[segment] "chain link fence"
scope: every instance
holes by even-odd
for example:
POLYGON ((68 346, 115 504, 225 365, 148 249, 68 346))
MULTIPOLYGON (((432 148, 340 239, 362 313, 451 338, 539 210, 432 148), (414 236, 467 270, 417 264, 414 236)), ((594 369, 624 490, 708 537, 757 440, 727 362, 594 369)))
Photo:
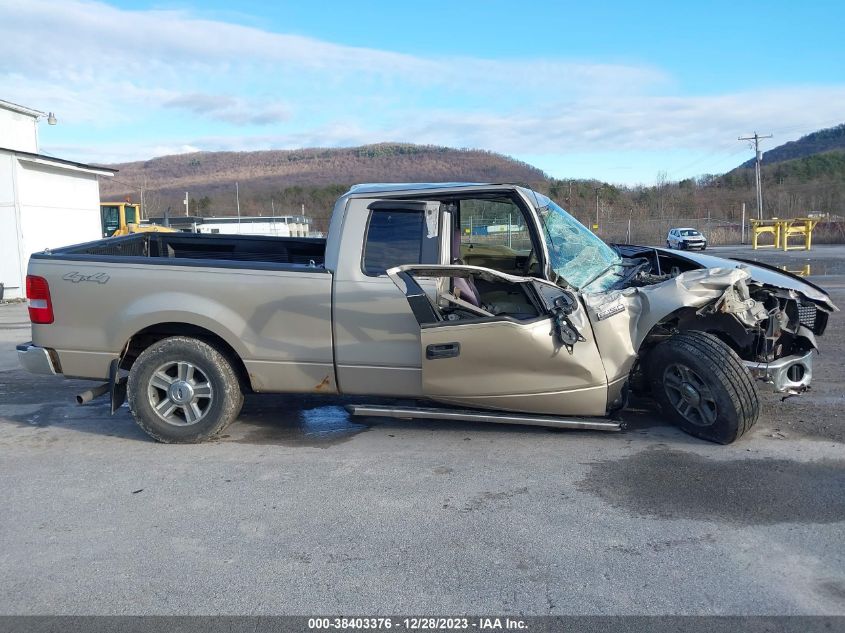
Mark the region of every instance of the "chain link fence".
MULTIPOLYGON (((711 246, 751 244, 751 224, 747 220, 744 233, 741 221, 694 217, 654 218, 632 218, 628 220, 601 221, 597 234, 607 243, 625 243, 658 246, 665 246, 669 230, 673 228, 693 228, 703 233, 711 246)), ((528 252, 531 248, 530 236, 521 218, 514 214, 477 213, 462 217, 461 225, 462 241, 480 244, 508 246, 514 250, 528 252)), ((813 231, 813 244, 845 243, 845 221, 837 217, 820 221, 813 231)), ((769 244, 771 236, 761 236, 760 244, 769 244)))
MULTIPOLYGON (((703 233, 708 241, 708 245, 737 245, 743 243, 751 243, 750 223, 747 223, 743 233, 741 222, 701 218, 632 219, 625 221, 602 222, 599 228, 598 235, 608 243, 625 243, 658 246, 665 245, 669 230, 673 228, 693 228, 703 233)), ((845 242, 845 221, 822 221, 817 224, 813 232, 813 244, 845 242)), ((761 243, 769 243, 771 236, 761 237, 761 243)))

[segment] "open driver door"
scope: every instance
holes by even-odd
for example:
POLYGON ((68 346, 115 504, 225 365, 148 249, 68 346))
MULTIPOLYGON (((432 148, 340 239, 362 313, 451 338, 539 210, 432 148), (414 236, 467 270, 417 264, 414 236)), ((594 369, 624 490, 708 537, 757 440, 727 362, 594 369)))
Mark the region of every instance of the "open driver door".
POLYGON ((603 416, 607 408, 607 379, 585 310, 576 295, 549 282, 531 277, 518 277, 481 267, 461 265, 408 265, 389 269, 387 274, 404 294, 419 325, 422 357, 422 393, 435 400, 481 408, 555 415, 603 416), (442 280, 437 286, 443 289, 434 301, 419 285, 418 278, 442 280))

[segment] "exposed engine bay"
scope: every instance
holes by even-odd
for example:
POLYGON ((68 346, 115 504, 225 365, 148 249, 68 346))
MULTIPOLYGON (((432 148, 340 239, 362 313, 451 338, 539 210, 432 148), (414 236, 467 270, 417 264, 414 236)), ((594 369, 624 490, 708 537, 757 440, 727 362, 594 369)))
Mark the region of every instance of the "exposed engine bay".
MULTIPOLYGON (((640 357, 646 356, 649 348, 677 333, 689 331, 703 331, 717 336, 732 348, 756 377, 771 384, 776 391, 792 394, 807 390, 812 374, 812 352, 817 349, 816 337, 822 335, 827 325, 829 313, 837 310, 824 292, 805 280, 759 263, 718 259, 707 255, 682 255, 660 249, 636 246, 618 245, 616 249, 625 259, 618 281, 605 293, 585 294, 585 302, 594 307, 596 316, 600 320, 610 304, 634 303, 633 296, 651 307, 650 314, 660 310, 657 299, 671 288, 670 293, 683 301, 684 307, 670 311, 650 326, 637 349, 640 357), (734 268, 725 267, 726 263, 735 264, 734 268), (716 262, 720 267, 710 268, 716 262)), ((645 318, 645 324, 650 324, 652 318, 645 318)), ((637 328, 641 334, 644 322, 637 328)))

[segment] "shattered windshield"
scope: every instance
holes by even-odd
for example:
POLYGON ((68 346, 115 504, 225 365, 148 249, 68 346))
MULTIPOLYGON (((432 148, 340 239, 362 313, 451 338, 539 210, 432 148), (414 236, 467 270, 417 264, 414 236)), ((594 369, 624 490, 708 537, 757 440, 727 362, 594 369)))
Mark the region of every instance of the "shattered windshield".
POLYGON ((581 289, 596 281, 622 262, 618 254, 587 228, 547 197, 535 193, 539 215, 543 228, 544 238, 548 248, 552 269, 571 286, 581 289))

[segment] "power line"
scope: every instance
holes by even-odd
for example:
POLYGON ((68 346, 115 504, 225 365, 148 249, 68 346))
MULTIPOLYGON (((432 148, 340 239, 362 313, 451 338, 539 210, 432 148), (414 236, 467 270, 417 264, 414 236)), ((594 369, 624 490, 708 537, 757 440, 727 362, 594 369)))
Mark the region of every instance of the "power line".
POLYGON ((739 137, 738 140, 754 141, 755 155, 755 166, 756 186, 758 215, 758 219, 763 219, 762 202, 761 169, 761 161, 762 155, 759 148, 759 139, 772 138, 772 134, 761 136, 755 131, 753 137, 739 137))
MULTIPOLYGON (((728 159, 738 155, 745 150, 733 151, 725 151, 724 147, 720 149, 703 154, 691 162, 675 169, 667 173, 667 177, 672 178, 680 178, 682 173, 688 172, 692 167, 696 166, 699 171, 703 165, 710 166, 720 164, 728 159)), ((692 173, 689 177, 693 177, 692 173)))

